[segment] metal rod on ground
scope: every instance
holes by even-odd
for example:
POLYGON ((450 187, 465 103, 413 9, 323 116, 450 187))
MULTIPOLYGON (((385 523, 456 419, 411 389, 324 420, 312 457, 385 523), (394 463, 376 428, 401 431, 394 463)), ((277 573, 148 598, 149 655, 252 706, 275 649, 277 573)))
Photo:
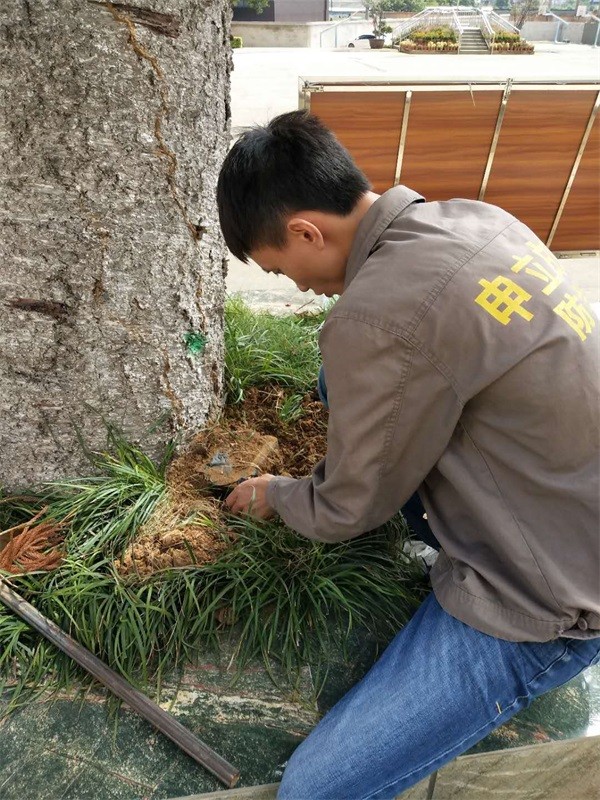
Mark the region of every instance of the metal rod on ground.
POLYGON ((437 769, 430 777, 428 785, 427 790, 426 800, 432 800, 437 778, 438 773, 437 769))
POLYGON ((0 600, 15 613, 81 666, 117 696, 169 738, 190 756, 214 775, 229 788, 233 787, 239 778, 239 771, 206 745, 173 717, 142 693, 134 688, 125 680, 84 647, 77 642, 54 623, 39 612, 19 595, 7 586, 4 580, 0 579, 0 600))

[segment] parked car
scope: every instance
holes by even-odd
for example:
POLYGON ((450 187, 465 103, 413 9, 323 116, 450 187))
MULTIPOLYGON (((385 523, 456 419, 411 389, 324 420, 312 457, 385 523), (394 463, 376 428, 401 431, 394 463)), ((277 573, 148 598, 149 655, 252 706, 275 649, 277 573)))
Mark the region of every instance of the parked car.
MULTIPOLYGON (((358 37, 352 41, 348 43, 348 48, 367 49, 371 49, 370 40, 377 38, 372 32, 367 34, 363 34, 358 37)), ((392 43, 390 35, 386 35, 382 38, 384 38, 385 44, 388 45, 392 43)))
POLYGON ((347 44, 349 48, 366 49, 370 48, 369 40, 375 38, 374 34, 364 34, 359 36, 355 39, 347 44))

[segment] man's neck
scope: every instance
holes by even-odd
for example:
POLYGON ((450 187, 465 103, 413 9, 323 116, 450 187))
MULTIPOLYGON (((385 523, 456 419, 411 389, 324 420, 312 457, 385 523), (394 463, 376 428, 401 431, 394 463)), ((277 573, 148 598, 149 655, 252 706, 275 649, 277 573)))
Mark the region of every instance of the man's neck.
POLYGON ((346 261, 348 260, 354 241, 357 231, 363 219, 373 204, 380 198, 379 194, 369 191, 361 197, 351 214, 340 219, 340 239, 343 243, 346 261))

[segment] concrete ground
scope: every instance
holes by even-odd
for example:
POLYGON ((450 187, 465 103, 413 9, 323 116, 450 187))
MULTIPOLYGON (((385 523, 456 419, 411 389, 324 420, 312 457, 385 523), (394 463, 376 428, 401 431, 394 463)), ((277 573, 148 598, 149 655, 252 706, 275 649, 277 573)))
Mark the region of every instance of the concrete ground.
MULTIPOLYGON (((522 80, 597 80, 600 76, 600 48, 595 49, 590 46, 535 42, 536 52, 533 56, 515 55, 465 56, 409 55, 392 50, 356 50, 345 48, 326 50, 294 48, 244 48, 234 51, 234 71, 232 77, 232 126, 234 135, 245 127, 266 122, 275 115, 298 108, 298 78, 346 77, 405 80, 505 80, 509 77, 522 80)), ((244 265, 231 256, 227 281, 227 292, 239 294, 253 306, 280 313, 305 308, 316 308, 325 300, 309 292, 301 294, 292 282, 283 276, 266 275, 254 264, 244 265)), ((600 259, 596 256, 565 260, 564 265, 573 282, 581 288, 600 316, 600 259)))
POLYGON ((232 77, 232 124, 234 130, 257 123, 263 123, 277 114, 298 108, 298 77, 311 78, 330 77, 412 80, 507 80, 598 80, 600 73, 600 48, 595 49, 590 46, 536 42, 534 55, 447 55, 411 55, 392 50, 353 50, 346 47, 335 50, 323 50, 303 48, 244 48, 234 51, 234 71, 232 77))

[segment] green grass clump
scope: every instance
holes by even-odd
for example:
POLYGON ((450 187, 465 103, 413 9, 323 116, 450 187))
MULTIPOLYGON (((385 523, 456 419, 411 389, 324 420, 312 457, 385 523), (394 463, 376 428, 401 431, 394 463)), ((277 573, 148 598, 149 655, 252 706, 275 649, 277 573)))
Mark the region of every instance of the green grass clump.
POLYGON ((296 534, 279 521, 264 523, 247 519, 234 520, 232 524, 238 538, 235 546, 216 562, 205 569, 220 587, 219 600, 228 610, 236 625, 234 631, 240 663, 262 656, 266 668, 274 659, 280 663, 288 677, 299 676, 301 667, 309 663, 313 668, 313 677, 318 688, 327 673, 327 657, 333 647, 344 646, 355 626, 367 627, 385 642, 407 621, 423 594, 422 573, 415 564, 401 554, 401 545, 406 539, 406 526, 400 516, 378 530, 349 541, 331 544, 309 540, 296 534))
MULTIPOLYGON (((357 625, 376 631, 385 640, 406 621, 423 592, 415 565, 400 554, 405 524, 398 518, 377 531, 345 543, 331 544, 311 541, 295 534, 279 520, 265 523, 247 518, 231 518, 231 527, 237 536, 233 546, 212 563, 158 572, 148 581, 121 580, 112 563, 166 492, 163 477, 137 448, 120 444, 121 460, 106 456, 100 461, 106 473, 91 479, 50 484, 36 502, 16 509, 31 514, 51 501, 45 516, 69 521, 65 561, 56 571, 10 576, 11 585, 43 613, 137 687, 159 686, 165 672, 179 669, 227 638, 232 641, 238 668, 255 658, 261 658, 271 675, 273 662, 279 663, 290 682, 296 682, 304 665, 312 665, 317 684, 327 672, 327 655, 335 643, 340 648, 357 625), (219 611, 225 611, 234 627, 223 628, 219 611)), ((12 693, 12 708, 31 699, 32 692, 69 687, 86 677, 76 665, 6 609, 0 605, 0 690, 8 687, 12 693)))
POLYGON ((307 392, 315 386, 321 361, 318 345, 318 329, 324 320, 327 311, 312 315, 292 315, 278 316, 267 313, 252 311, 241 299, 233 299, 227 302, 225 313, 225 367, 227 402, 236 403, 243 401, 245 390, 252 386, 275 384, 300 392, 307 392))

